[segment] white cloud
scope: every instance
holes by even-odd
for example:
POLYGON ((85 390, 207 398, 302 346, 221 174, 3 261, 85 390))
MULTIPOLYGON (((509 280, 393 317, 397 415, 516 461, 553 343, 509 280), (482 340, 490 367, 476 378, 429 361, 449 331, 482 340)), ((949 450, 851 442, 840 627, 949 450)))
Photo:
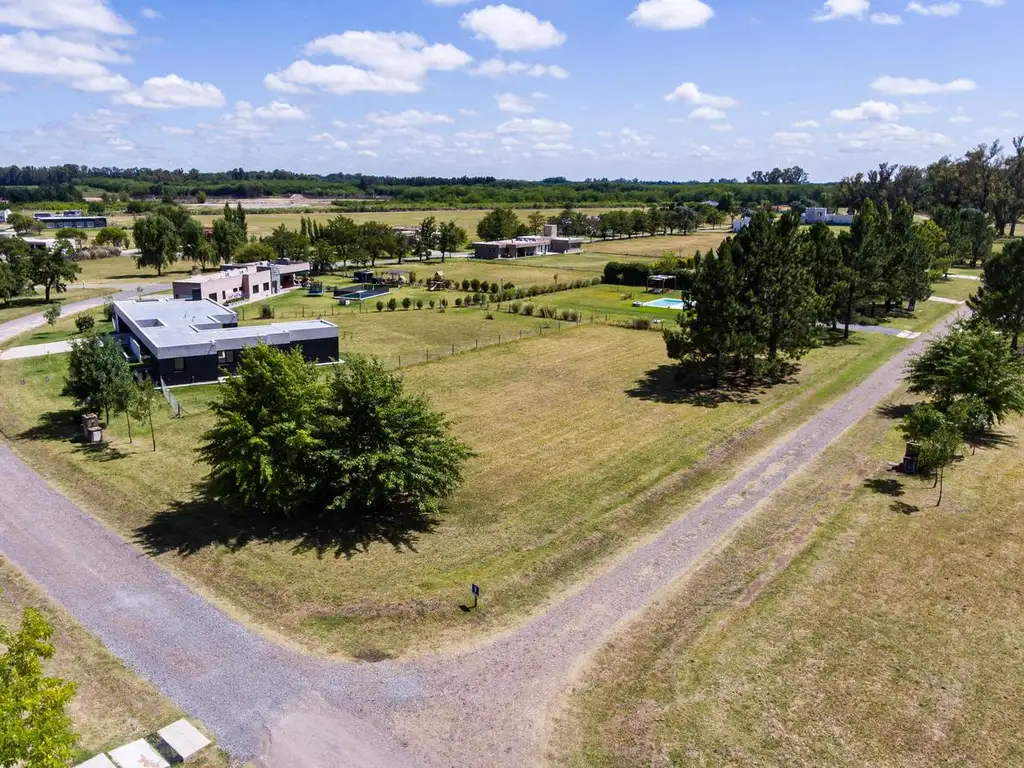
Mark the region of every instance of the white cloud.
POLYGON ((473 32, 477 38, 490 40, 501 50, 517 51, 545 49, 562 45, 566 39, 566 35, 561 32, 549 21, 541 21, 531 13, 504 4, 488 6, 468 12, 462 17, 461 26, 473 32))
POLYGON ((789 145, 800 146, 812 141, 814 136, 805 132, 795 132, 782 131, 773 133, 770 140, 773 144, 785 146, 789 145))
POLYGON ((862 102, 857 107, 845 109, 835 109, 830 112, 830 117, 836 120, 846 122, 869 121, 876 121, 890 123, 899 119, 900 113, 899 107, 892 103, 870 100, 862 102))
POLYGON ((499 111, 518 114, 529 114, 536 111, 535 107, 528 101, 515 94, 509 93, 500 93, 495 96, 499 111))
POLYGON ((726 113, 719 109, 708 106, 701 106, 693 110, 689 116, 692 119, 711 121, 722 120, 726 118, 726 113))
POLYGON ((962 93, 976 90, 977 86, 973 81, 966 79, 958 79, 945 83, 940 83, 922 78, 916 78, 884 76, 878 78, 871 84, 871 88, 889 95, 918 96, 947 93, 962 93))
POLYGON ((904 101, 900 110, 904 116, 924 115, 933 114, 938 111, 936 107, 924 101, 910 102, 904 101))
POLYGON ((907 12, 925 16, 949 17, 959 15, 962 9, 961 3, 957 2, 922 3, 917 0, 912 0, 906 7, 907 12))
POLYGON ((481 141, 494 138, 494 134, 490 132, 478 131, 462 131, 455 134, 455 138, 462 139, 468 141, 481 141))
POLYGON ((319 65, 304 59, 297 60, 283 70, 269 74, 263 79, 267 89, 298 94, 316 88, 335 94, 344 95, 360 92, 413 93, 421 90, 429 71, 450 71, 464 67, 472 61, 472 56, 449 44, 427 45, 424 39, 412 33, 396 33, 347 31, 313 40, 305 46, 305 53, 310 56, 324 53, 338 56, 352 63, 339 65, 319 65))
POLYGON ((885 123, 854 133, 837 133, 836 138, 845 145, 840 151, 845 152, 876 151, 894 149, 924 149, 944 147, 950 144, 951 140, 943 134, 894 123, 885 123))
POLYGON ((117 95, 114 99, 120 103, 145 108, 195 108, 224 106, 225 99, 221 91, 214 84, 188 81, 175 74, 165 76, 148 78, 141 86, 117 95))
POLYGON ((565 79, 569 77, 569 73, 561 67, 556 65, 529 64, 517 61, 507 62, 498 58, 493 58, 482 63, 470 71, 473 75, 498 78, 504 76, 521 74, 531 77, 551 77, 557 79, 565 79))
POLYGON ((716 96, 702 92, 697 85, 691 82, 685 82, 665 97, 665 101, 683 101, 697 105, 723 109, 733 107, 739 103, 736 99, 726 96, 716 96))
POLYGON ((792 123, 792 127, 800 129, 817 128, 821 127, 818 121, 811 119, 800 121, 792 123))
POLYGON ((341 150, 344 151, 349 149, 349 145, 344 141, 337 139, 330 133, 325 132, 309 137, 308 142, 319 144, 329 149, 341 150))
POLYGON ((236 102, 236 112, 243 113, 248 116, 266 120, 304 120, 309 119, 310 115, 300 108, 285 101, 273 100, 268 104, 254 109, 246 102, 236 102))
POLYGON ((827 21, 847 17, 862 18, 868 11, 870 7, 870 0, 827 0, 824 4, 823 8, 814 18, 815 21, 827 21))
POLYGON ((621 144, 631 146, 646 146, 650 144, 652 139, 650 136, 644 136, 634 129, 626 127, 620 131, 621 144))
POLYGON ((79 90, 96 92, 126 90, 130 85, 124 77, 109 70, 106 64, 128 62, 129 58, 110 46, 90 42, 74 41, 48 35, 41 35, 33 31, 24 30, 14 34, 0 36, 0 72, 48 77, 60 80, 79 90))
POLYGON ((131 141, 122 137, 113 137, 108 140, 108 144, 114 151, 124 153, 134 152, 135 148, 135 144, 131 141))
POLYGON ((965 114, 964 109, 959 107, 956 114, 948 118, 948 122, 956 124, 964 124, 973 122, 973 118, 965 114))
POLYGON ((1012 110, 1003 110, 999 112, 999 116, 1003 118, 1010 118, 1010 119, 1018 117, 1018 113, 1012 110))
POLYGON ((78 30, 113 35, 129 35, 134 33, 132 26, 110 8, 105 0, 0 0, 0 24, 27 29, 52 30, 78 30))
POLYGON ((367 121, 374 125, 389 128, 403 128, 418 127, 427 125, 450 124, 454 122, 452 118, 446 115, 412 109, 398 113, 370 113, 367 117, 367 121))
POLYGON ((480 112, 474 109, 470 108, 460 108, 459 113, 460 115, 470 117, 476 117, 480 115, 480 112))
POLYGON ((162 126, 161 129, 162 133, 169 135, 192 135, 195 133, 194 129, 172 126, 162 126))
POLYGON ((378 153, 372 150, 364 149, 357 152, 358 156, 370 157, 374 158, 378 157, 378 153))
POLYGON ((520 135, 539 140, 544 139, 551 140, 552 136, 562 140, 566 140, 572 136, 574 128, 566 122, 552 120, 545 118, 522 118, 516 117, 498 126, 495 132, 502 134, 520 135))
POLYGON ((679 30, 703 27, 714 15, 714 10, 701 0, 642 0, 628 18, 634 25, 660 30, 679 30))
POLYGON ((712 130, 720 132, 730 132, 734 130, 733 126, 728 123, 715 123, 710 126, 712 130))
POLYGON ((903 21, 902 17, 897 14, 879 12, 877 13, 871 13, 870 20, 873 24, 882 25, 901 25, 903 21))
POLYGON ((140 10, 140 16, 145 19, 152 20, 158 19, 162 17, 162 14, 157 10, 149 7, 145 7, 140 10))

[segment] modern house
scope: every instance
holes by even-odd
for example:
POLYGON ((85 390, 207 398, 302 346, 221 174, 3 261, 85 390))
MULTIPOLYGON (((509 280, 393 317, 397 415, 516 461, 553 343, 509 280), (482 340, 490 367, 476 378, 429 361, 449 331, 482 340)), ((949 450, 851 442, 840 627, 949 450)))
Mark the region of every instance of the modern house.
MULTIPOLYGON (((19 238, 25 243, 30 250, 50 250, 57 241, 53 239, 26 237, 20 237, 17 233, 12 230, 4 230, 0 232, 0 239, 8 239, 19 238)), ((72 247, 74 247, 74 243, 71 243, 72 247)))
POLYGON ((563 253, 578 252, 582 250, 585 241, 583 237, 559 236, 557 225, 549 224, 544 226, 544 237, 550 238, 550 251, 554 253, 563 253))
POLYGON ((103 216, 95 216, 83 215, 81 211, 66 211, 58 213, 34 213, 34 218, 39 221, 48 229, 77 228, 90 229, 107 227, 107 218, 103 216))
POLYGON ((257 262, 222 265, 220 272, 194 276, 173 282, 172 286, 174 298, 195 300, 204 299, 220 302, 272 296, 287 288, 292 287, 311 270, 309 262, 296 262, 286 259, 271 262, 257 262))
POLYGON ((0 223, 7 223, 9 219, 13 212, 9 209, 0 208, 0 223))
POLYGON ((525 236, 517 238, 497 241, 473 243, 476 259, 522 258, 537 255, 547 254, 551 248, 552 238, 537 236, 525 236))
POLYGON ((854 216, 847 214, 829 213, 827 208, 821 207, 812 207, 806 209, 801 217, 802 223, 810 225, 817 223, 824 223, 835 226, 848 226, 852 225, 854 216))
POLYGON ((240 351, 261 342, 286 350, 300 348, 306 360, 322 363, 337 361, 339 353, 338 330, 336 325, 320 319, 238 327, 238 314, 207 297, 196 301, 165 298, 148 297, 127 301, 115 301, 113 305, 114 330, 126 344, 133 359, 144 364, 154 381, 175 385, 216 381, 220 376, 234 372, 240 351))

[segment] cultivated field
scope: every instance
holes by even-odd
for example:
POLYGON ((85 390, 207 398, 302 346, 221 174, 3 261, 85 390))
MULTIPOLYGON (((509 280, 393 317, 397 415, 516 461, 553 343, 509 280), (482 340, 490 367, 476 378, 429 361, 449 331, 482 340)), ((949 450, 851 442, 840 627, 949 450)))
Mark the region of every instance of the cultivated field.
POLYGON ((723 552, 684 581, 599 654, 575 688, 568 710, 558 723, 550 762, 570 766, 723 765, 1015 765, 1024 762, 1019 733, 1024 720, 1018 704, 1024 697, 1024 608, 1019 597, 1019 575, 1024 565, 1023 421, 1017 419, 999 428, 999 446, 982 449, 947 473, 945 497, 939 509, 931 481, 890 475, 886 468, 902 456, 903 445, 894 428, 902 408, 889 406, 865 419, 743 526, 723 552))
MULTIPOLYGON (((57 652, 46 668, 46 673, 77 683, 78 690, 68 711, 80 737, 78 758, 83 760, 98 752, 111 749, 154 732, 183 716, 181 711, 147 682, 137 677, 67 613, 25 578, 11 565, 0 557, 0 624, 15 630, 25 607, 36 608, 42 612, 55 631, 53 643, 57 652)), ((229 765, 226 755, 211 747, 203 751, 189 764, 205 768, 229 765)))
POLYGON ((724 239, 732 234, 727 228, 717 230, 703 230, 686 235, 629 238, 591 243, 585 247, 586 252, 606 254, 605 261, 622 260, 614 257, 634 257, 655 261, 666 253, 684 257, 691 257, 697 252, 704 253, 711 248, 716 248, 724 239))
MULTIPOLYGON (((319 651, 348 655, 410 653, 503 628, 576 579, 586 569, 672 517, 780 433, 853 385, 905 341, 873 334, 859 334, 848 344, 814 350, 791 382, 710 396, 677 391, 659 334, 586 326, 407 369, 408 386, 425 394, 452 419, 453 429, 478 453, 438 532, 423 537, 411 552, 378 545, 349 559, 296 552, 294 542, 250 543, 233 550, 230 535, 204 510, 148 532, 144 544, 167 551, 161 561, 253 620, 319 651), (458 610, 472 582, 484 587, 484 608, 469 615, 458 610)), ((135 425, 135 444, 129 444, 123 418, 109 426, 110 448, 95 454, 73 441, 76 415, 58 394, 63 382, 63 359, 56 357, 0 363, 0 426, 19 452, 64 491, 130 540, 159 512, 190 498, 204 471, 193 454, 200 434, 212 423, 204 405, 217 391, 212 387, 177 389, 187 417, 173 420, 161 407, 156 420, 158 452, 150 452, 147 431, 135 425)), ((397 324, 410 313, 383 314, 367 320, 397 324)))

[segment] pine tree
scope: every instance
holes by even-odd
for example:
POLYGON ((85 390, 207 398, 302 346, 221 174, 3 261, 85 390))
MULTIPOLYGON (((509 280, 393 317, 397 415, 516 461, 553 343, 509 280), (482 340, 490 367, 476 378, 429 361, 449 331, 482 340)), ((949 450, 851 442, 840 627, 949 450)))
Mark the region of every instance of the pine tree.
POLYGON ((1024 332, 1024 241, 1018 240, 1007 244, 1002 252, 994 255, 985 262, 983 282, 977 294, 969 301, 969 305, 976 314, 1011 337, 1011 349, 1018 350, 1020 333, 1024 332))

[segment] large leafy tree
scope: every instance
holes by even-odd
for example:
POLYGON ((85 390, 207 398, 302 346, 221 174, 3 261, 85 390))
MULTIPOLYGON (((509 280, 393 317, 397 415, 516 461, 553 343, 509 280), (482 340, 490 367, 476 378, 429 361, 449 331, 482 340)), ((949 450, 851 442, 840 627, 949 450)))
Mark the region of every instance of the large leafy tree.
POLYGON ((103 338, 93 332, 71 342, 71 348, 67 358, 67 374, 62 394, 70 396, 78 407, 88 411, 105 414, 105 421, 109 424, 111 411, 118 413, 125 412, 130 407, 135 385, 133 376, 119 344, 110 337, 103 338))
POLYGON ((932 470, 935 474, 935 485, 939 487, 938 507, 943 499, 944 469, 953 463, 964 441, 961 426, 949 415, 929 404, 922 404, 917 406, 905 417, 900 429, 907 440, 918 443, 920 450, 919 459, 923 469, 932 470))
POLYGON ((209 264, 216 266, 217 262, 217 254, 211 242, 207 239, 199 222, 190 217, 184 224, 180 233, 181 241, 181 251, 183 259, 199 265, 201 269, 206 269, 209 264))
POLYGON ((68 240, 58 239, 48 248, 35 249, 32 253, 31 260, 29 264, 29 277, 33 285, 40 285, 44 287, 45 300, 49 303, 52 292, 62 293, 67 290, 67 284, 73 281, 81 271, 80 267, 72 260, 76 250, 68 240))
POLYGON ((324 384, 316 369, 305 362, 299 349, 289 353, 261 344, 243 351, 234 376, 227 380, 219 390, 221 396, 210 405, 216 423, 205 435, 198 455, 211 467, 207 486, 211 497, 237 510, 288 518, 308 495, 316 478, 311 476, 310 454, 314 446, 313 428, 325 396, 324 384))
POLYGON ((33 232, 39 232, 43 229, 43 224, 32 216, 20 213, 14 213, 8 218, 8 222, 18 235, 24 235, 33 232))
POLYGON ((477 234, 484 241, 494 241, 513 238, 526 233, 527 228, 512 209, 507 207, 498 207, 483 217, 477 227, 477 234))
POLYGON ((401 544, 403 530, 427 531, 439 514, 441 501, 455 491, 462 481, 462 465, 473 453, 450 433, 447 423, 439 413, 432 411, 424 397, 406 392, 400 377, 385 371, 379 361, 354 356, 333 370, 323 414, 317 423, 318 448, 314 460, 320 480, 311 512, 371 530, 374 538, 383 538, 396 545, 401 544))
POLYGON ((110 226, 100 229, 97 233, 94 239, 94 244, 98 246, 110 245, 124 249, 130 247, 131 241, 130 233, 125 228, 114 226, 110 226))
POLYGON ((160 214, 152 213, 135 221, 133 228, 133 238, 139 251, 135 258, 137 268, 156 268, 158 276, 176 261, 181 244, 178 231, 171 220, 160 214))
POLYGON ((1011 337, 1011 349, 1018 350, 1020 333, 1024 332, 1024 241, 1017 240, 1006 245, 1003 251, 994 255, 985 262, 983 283, 976 296, 969 301, 970 308, 979 316, 1011 337))
POLYGON ((911 359, 907 369, 910 392, 931 395, 938 410, 948 411, 959 398, 974 397, 984 405, 990 422, 999 422, 1011 414, 1024 413, 1024 359, 1009 347, 1004 337, 984 321, 978 322, 961 321, 946 335, 935 340, 920 354, 911 359))
POLYGON ((28 248, 24 241, 18 238, 0 239, 0 298, 6 306, 10 305, 12 299, 29 291, 31 287, 30 279, 31 267, 31 261, 28 248))
POLYGON ((288 353, 260 344, 243 352, 235 376, 224 385, 219 398, 212 406, 216 424, 205 434, 199 455, 209 464, 208 490, 210 497, 244 516, 257 515, 263 528, 307 536, 322 532, 346 531, 360 543, 383 539, 397 545, 408 541, 408 533, 430 529, 442 500, 460 484, 462 464, 471 452, 451 435, 442 417, 431 410, 423 398, 405 392, 401 379, 386 372, 378 362, 354 358, 337 367, 328 381, 296 351, 288 353))
POLYGON ((400 247, 399 237, 391 226, 384 222, 374 221, 367 221, 359 226, 359 236, 362 247, 369 257, 371 265, 376 265, 376 261, 386 253, 394 256, 400 247))
POLYGON ((438 233, 437 246, 442 255, 442 263, 444 262, 446 255, 450 254, 457 250, 467 239, 467 233, 453 220, 446 222, 441 222, 438 233))
MULTIPOLYGON (((212 230, 212 239, 217 259, 223 263, 231 262, 235 252, 246 244, 246 233, 235 223, 234 219, 220 218, 213 221, 212 230)), ((226 211, 231 209, 226 206, 226 211)))
POLYGON ((66 710, 76 692, 76 684, 44 675, 43 662, 53 657, 55 650, 51 642, 53 629, 38 610, 29 608, 24 611, 19 628, 14 632, 0 624, 0 648, 4 649, 0 659, 0 765, 30 768, 65 768, 74 756, 78 738, 66 710))
POLYGON ((413 254, 422 261, 429 258, 432 254, 433 250, 437 249, 439 236, 438 226, 435 217, 431 216, 426 218, 420 222, 413 244, 413 254))
POLYGON ((283 223, 278 227, 267 237, 262 241, 274 249, 277 258, 303 261, 307 257, 310 245, 309 238, 301 233, 287 228, 283 223))

